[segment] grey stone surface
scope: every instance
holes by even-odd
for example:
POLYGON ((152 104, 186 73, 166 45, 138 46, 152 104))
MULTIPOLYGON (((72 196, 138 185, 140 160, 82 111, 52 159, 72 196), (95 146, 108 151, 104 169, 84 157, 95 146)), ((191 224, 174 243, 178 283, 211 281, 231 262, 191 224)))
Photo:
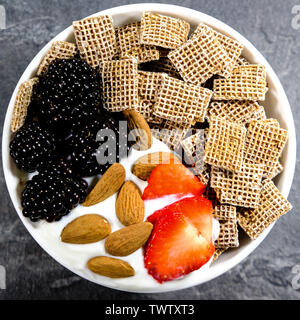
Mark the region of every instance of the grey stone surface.
MULTIPOLYGON (((1 199, 0 222, 0 264, 6 268, 6 290, 0 290, 0 299, 128 299, 300 299, 300 291, 292 288, 291 282, 294 276, 292 269, 296 264, 300 265, 300 248, 299 244, 300 224, 299 206, 300 170, 298 149, 296 173, 289 198, 294 207, 293 211, 278 222, 263 243, 247 258, 240 264, 225 274, 208 283, 185 290, 161 294, 131 294, 108 289, 83 280, 64 268, 44 252, 32 238, 22 224, 15 212, 7 192, 2 171, 0 189, 1 199)), ((196 9, 220 19, 234 28, 251 41, 263 54, 268 60, 281 80, 290 101, 298 134, 300 125, 300 111, 299 107, 300 95, 300 29, 296 30, 292 28, 292 8, 300 1, 286 0, 218 0, 202 0, 168 1, 163 2, 176 4, 196 9)), ((125 4, 152 1, 94 0, 68 0, 64 1, 54 0, 2 0, 0 4, 6 8, 7 30, 0 30, 0 88, 1 126, 3 125, 6 109, 11 95, 20 76, 35 54, 55 35, 76 20, 103 9, 125 4)))

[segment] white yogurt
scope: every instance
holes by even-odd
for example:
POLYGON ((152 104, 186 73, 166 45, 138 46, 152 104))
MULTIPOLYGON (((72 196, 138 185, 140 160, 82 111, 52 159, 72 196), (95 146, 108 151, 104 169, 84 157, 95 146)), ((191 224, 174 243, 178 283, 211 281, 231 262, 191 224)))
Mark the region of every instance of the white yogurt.
MULTIPOLYGON (((82 245, 68 244, 61 242, 60 237, 61 231, 69 222, 82 215, 91 213, 95 213, 101 215, 107 219, 111 224, 112 232, 124 227, 119 221, 115 213, 115 208, 116 194, 100 203, 90 207, 77 206, 71 213, 64 217, 59 222, 49 223, 42 221, 35 223, 31 223, 34 227, 34 235, 39 241, 42 246, 46 248, 48 252, 67 268, 85 278, 109 287, 130 291, 146 291, 150 292, 162 286, 175 291, 178 282, 184 280, 187 285, 195 283, 200 278, 205 276, 205 272, 212 262, 210 261, 199 269, 180 279, 175 280, 160 284, 149 275, 144 267, 142 248, 127 257, 122 257, 122 259, 130 263, 135 270, 135 276, 122 279, 113 279, 101 276, 94 273, 89 270, 86 265, 88 260, 93 257, 101 255, 109 256, 105 251, 104 244, 104 240, 96 243, 82 245)), ((170 151, 166 145, 154 138, 151 149, 144 151, 140 151, 132 150, 128 158, 121 162, 126 170, 126 180, 132 180, 139 186, 142 192, 148 183, 139 179, 131 173, 131 166, 138 158, 145 154, 158 151, 170 151)), ((178 198, 173 196, 167 196, 157 200, 151 200, 145 201, 145 219, 154 212, 178 200, 178 198)), ((219 225, 218 221, 214 219, 213 228, 213 240, 217 239, 219 232, 219 225)))

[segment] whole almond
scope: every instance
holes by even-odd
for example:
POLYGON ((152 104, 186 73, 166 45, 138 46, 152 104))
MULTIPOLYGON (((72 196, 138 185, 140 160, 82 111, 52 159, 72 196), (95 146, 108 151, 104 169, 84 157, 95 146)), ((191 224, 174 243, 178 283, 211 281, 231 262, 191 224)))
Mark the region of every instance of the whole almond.
POLYGON ((112 278, 123 278, 127 277, 134 276, 135 272, 134 270, 129 263, 120 259, 113 258, 104 256, 98 256, 93 258, 92 258, 88 261, 87 265, 88 267, 91 271, 100 275, 112 278))
POLYGON ((133 174, 137 176, 140 179, 146 181, 148 180, 154 168, 158 165, 164 163, 168 164, 169 163, 180 163, 180 161, 178 157, 174 154, 167 152, 153 152, 155 153, 150 153, 143 156, 138 159, 133 165, 131 170, 133 174))
POLYGON ((127 226, 141 222, 144 220, 145 209, 144 202, 141 197, 141 192, 138 186, 132 181, 126 181, 123 185, 121 189, 117 198, 115 207, 116 209, 116 214, 118 218, 123 225, 127 226))
POLYGON ((66 225, 66 227, 62 230, 61 235, 61 241, 68 243, 79 244, 84 244, 91 243, 99 241, 103 239, 109 235, 111 231, 111 227, 108 221, 103 217, 99 215, 95 214, 87 214, 77 218, 66 225))
POLYGON ((99 180, 95 186, 86 198, 85 202, 81 205, 86 206, 91 206, 96 204, 105 200, 118 191, 124 182, 126 175, 125 168, 120 164, 116 163, 111 165, 99 180))
POLYGON ((131 225, 118 230, 110 234, 106 239, 105 244, 105 248, 108 253, 114 256, 126 256, 132 253, 144 245, 148 239, 152 231, 153 225, 148 222, 142 222, 137 224, 131 225))
POLYGON ((152 145, 152 134, 149 126, 147 122, 142 115, 138 112, 134 110, 127 110, 122 112, 127 120, 128 124, 129 131, 130 129, 129 135, 132 139, 136 141, 136 142, 133 146, 133 148, 140 151, 149 149, 152 145))

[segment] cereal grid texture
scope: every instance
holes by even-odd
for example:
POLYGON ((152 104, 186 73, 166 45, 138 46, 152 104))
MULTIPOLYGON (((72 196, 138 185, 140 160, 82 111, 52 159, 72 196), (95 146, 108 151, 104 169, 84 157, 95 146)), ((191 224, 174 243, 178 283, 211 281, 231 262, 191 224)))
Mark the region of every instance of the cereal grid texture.
POLYGON ((186 83, 180 80, 167 76, 165 76, 156 98, 156 102, 154 105, 154 113, 159 117, 175 122, 181 123, 204 122, 207 110, 212 94, 210 90, 201 87, 186 83))
POLYGON ((261 165, 249 164, 244 164, 240 172, 238 173, 225 172, 220 170, 219 171, 213 168, 212 172, 211 185, 218 189, 220 193, 220 197, 219 199, 222 204, 224 203, 244 207, 254 208, 259 205, 259 201, 261 189, 262 188, 261 184, 263 172, 263 168, 261 165))
POLYGON ((214 262, 219 258, 221 254, 225 252, 228 248, 215 248, 215 250, 212 262, 214 262))
POLYGON ((111 17, 107 15, 103 15, 105 16, 93 17, 73 22, 73 27, 76 43, 79 50, 82 58, 86 60, 93 68, 97 67, 102 62, 111 60, 117 53, 115 30, 113 25, 113 21, 111 17))
POLYGON ((272 173, 278 165, 279 158, 287 140, 288 136, 287 130, 282 129, 276 124, 264 121, 254 120, 250 122, 245 142, 245 162, 252 163, 260 164, 264 165, 264 172, 263 176, 266 177, 272 173))
POLYGON ((172 49, 176 48, 184 42, 186 41, 190 30, 190 26, 187 22, 180 19, 162 15, 150 12, 144 12, 141 21, 141 27, 142 29, 140 41, 141 44, 160 46, 160 47, 172 49))
POLYGON ((108 111, 113 112, 119 112, 128 109, 137 109, 139 105, 138 92, 138 78, 137 63, 136 59, 125 59, 123 60, 119 60, 109 61, 103 62, 101 70, 102 74, 103 98, 103 102, 104 106, 108 111))
POLYGON ((207 142, 205 146, 205 159, 204 161, 211 165, 223 168, 233 172, 240 171, 243 163, 243 152, 246 135, 246 130, 243 126, 236 123, 231 122, 219 117, 212 117, 210 123, 207 142))
POLYGON ((116 36, 117 48, 121 59, 128 58, 132 57, 137 59, 138 63, 141 63, 159 59, 159 50, 154 46, 144 45, 140 44, 140 40, 141 24, 140 22, 135 22, 116 28, 116 36))
POLYGON ((217 73, 221 72, 228 63, 230 63, 230 58, 218 40, 217 36, 212 29, 208 29, 205 27, 194 36, 177 49, 171 51, 168 56, 171 61, 182 77, 185 81, 193 84, 200 85, 217 73))
POLYGON ((225 205, 221 204, 214 207, 214 217, 215 219, 223 221, 232 220, 236 221, 237 217, 237 211, 235 206, 229 205, 225 205))
POLYGON ((197 35, 200 31, 201 32, 203 28, 206 28, 206 30, 212 30, 213 33, 217 35, 217 38, 220 43, 225 50, 228 55, 230 60, 221 72, 217 73, 220 75, 226 77, 228 77, 236 66, 240 57, 241 53, 243 49, 243 45, 241 44, 237 41, 225 35, 218 32, 207 26, 203 24, 200 24, 196 29, 193 34, 192 37, 197 35))
POLYGON ((34 85, 38 83, 38 79, 39 78, 35 77, 22 83, 19 88, 17 92, 17 95, 15 100, 12 118, 11 125, 11 132, 15 132, 22 127, 25 122, 25 121, 27 114, 27 110, 30 103, 34 85))
POLYGON ((222 248, 237 247, 239 246, 238 229, 237 223, 235 219, 232 219, 228 220, 220 221, 220 229, 219 236, 214 243, 215 248, 222 248))
POLYGON ((261 106, 256 102, 244 100, 241 101, 213 101, 210 105, 208 110, 208 114, 207 118, 214 116, 218 116, 230 121, 235 122, 242 124, 246 124, 254 119, 260 118, 264 118, 265 115, 263 106, 261 106))
POLYGON ((73 43, 62 41, 55 41, 52 45, 50 49, 45 56, 41 62, 38 69, 37 74, 38 75, 40 75, 44 73, 48 70, 49 64, 53 61, 57 59, 69 59, 73 57, 76 53, 77 52, 77 48, 75 44, 73 43))
POLYGON ((199 171, 197 167, 195 167, 195 171, 193 167, 192 170, 194 173, 204 185, 208 185, 210 178, 210 166, 208 164, 204 163, 202 172, 198 173, 197 172, 199 171))
POLYGON ((164 74, 155 72, 138 71, 138 88, 139 102, 139 106, 136 110, 143 115, 146 120, 152 123, 161 123, 162 119, 157 117, 158 116, 153 115, 153 107, 156 99, 156 95, 160 88, 161 84, 163 80, 164 74))
MULTIPOLYGON (((185 161, 188 165, 189 166, 193 165, 192 171, 193 169, 194 174, 199 175, 203 173, 205 169, 204 164, 204 144, 205 146, 204 130, 198 130, 198 132, 186 138, 182 141, 181 142, 182 149, 184 150, 184 157, 185 161)), ((204 178, 205 180, 205 175, 204 178)))
POLYGON ((245 66, 241 66, 234 69, 230 77, 225 79, 223 78, 219 78, 214 80, 213 87, 214 95, 213 100, 243 100, 264 101, 267 89, 266 74, 265 67, 261 65, 247 65, 245 66))
POLYGON ((165 121, 165 120, 160 124, 154 124, 151 129, 152 135, 156 138, 163 142, 171 149, 175 151, 180 147, 181 142, 187 134, 190 129, 191 125, 189 124, 181 124, 175 123, 171 121, 165 121))
POLYGON ((259 207, 255 209, 245 210, 238 212, 237 216, 238 222, 241 227, 248 235, 251 239, 255 239, 272 223, 278 219, 292 209, 291 205, 283 196, 271 180, 264 180, 260 199, 259 203, 259 207))

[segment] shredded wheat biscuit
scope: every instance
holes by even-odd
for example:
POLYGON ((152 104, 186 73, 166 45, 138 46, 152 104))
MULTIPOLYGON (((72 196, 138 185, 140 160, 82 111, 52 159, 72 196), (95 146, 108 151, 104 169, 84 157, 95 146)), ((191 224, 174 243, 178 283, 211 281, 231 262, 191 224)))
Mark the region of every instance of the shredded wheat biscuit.
POLYGON ((215 248, 215 252, 214 253, 212 262, 214 262, 219 258, 221 254, 225 252, 228 248, 215 248))
POLYGON ((271 180, 272 179, 276 177, 278 175, 283 171, 283 165, 278 161, 272 172, 269 173, 266 177, 266 178, 271 180))
POLYGON ((215 248, 221 248, 238 247, 239 245, 238 230, 237 225, 237 221, 233 219, 229 219, 231 220, 225 220, 219 221, 220 225, 219 237, 218 237, 214 243, 215 248))
POLYGON ((265 67, 261 65, 257 64, 258 65, 249 65, 237 67, 235 68, 229 78, 224 79, 222 78, 214 79, 213 88, 214 93, 213 100, 241 100, 264 101, 267 90, 266 74, 265 67))
POLYGON ((254 208, 258 206, 260 197, 262 176, 263 174, 263 166, 259 165, 251 164, 244 164, 240 172, 239 173, 235 172, 234 173, 230 172, 223 171, 213 168, 212 171, 211 185, 218 189, 220 193, 220 202, 223 204, 229 204, 244 207, 254 208))
POLYGON ((77 52, 77 48, 75 44, 73 43, 68 42, 64 41, 54 41, 50 49, 44 57, 41 62, 38 69, 37 74, 38 75, 40 75, 46 72, 51 62, 57 59, 69 59, 73 57, 76 53, 77 52))
POLYGON ((11 123, 11 132, 15 132, 22 127, 25 122, 25 121, 27 114, 27 110, 30 103, 34 85, 38 83, 38 77, 35 77, 22 83, 18 89, 17 94, 14 105, 13 113, 11 123))
POLYGON ((138 71, 138 89, 139 99, 140 103, 139 104, 138 111, 144 116, 146 120, 152 123, 161 123, 163 119, 156 117, 158 116, 153 115, 153 108, 155 101, 158 90, 159 91, 164 75, 163 73, 150 72, 142 71, 138 71))
POLYGON ((245 100, 240 101, 236 101, 214 101, 209 105, 207 118, 209 119, 210 116, 218 116, 230 121, 235 122, 242 124, 246 124, 254 118, 258 117, 262 107, 256 102, 249 101, 245 100))
POLYGON ((165 76, 163 80, 154 105, 154 114, 162 118, 176 122, 181 123, 204 122, 205 120, 206 113, 212 94, 210 90, 201 87, 186 83, 180 80, 167 76, 165 76))
POLYGON ((137 59, 138 63, 141 63, 159 59, 159 50, 154 46, 144 45, 140 44, 140 40, 141 24, 140 22, 135 22, 119 27, 115 29, 116 35, 117 47, 119 51, 119 56, 121 59, 126 58, 132 58, 132 57, 137 59))
POLYGON ((180 19, 162 15, 150 12, 144 12, 141 21, 141 34, 140 43, 142 44, 159 46, 160 47, 172 49, 176 48, 187 40, 188 35, 190 30, 190 25, 185 21, 180 19))
POLYGON ((230 62, 230 58, 225 50, 218 40, 218 37, 211 28, 202 27, 197 34, 182 45, 176 49, 171 51, 168 56, 171 61, 182 77, 185 81, 197 85, 201 85, 214 75, 221 72, 230 62))
POLYGON ((236 40, 233 39, 221 33, 220 33, 206 25, 202 24, 200 24, 196 29, 193 34, 192 37, 196 36, 200 31, 201 33, 203 28, 209 29, 217 35, 217 38, 220 43, 227 53, 229 57, 228 63, 226 65, 223 70, 218 73, 221 76, 228 77, 236 66, 239 59, 242 51, 243 49, 243 45, 236 40))
POLYGON ((235 206, 221 204, 214 207, 214 212, 213 214, 215 219, 222 221, 232 220, 235 221, 237 220, 237 211, 235 206))
POLYGON ((253 163, 260 164, 264 165, 264 170, 263 177, 269 176, 275 169, 278 164, 279 159, 288 137, 288 131, 281 128, 274 122, 263 120, 264 121, 252 120, 249 125, 245 142, 245 162, 249 163, 253 163))
POLYGON ((191 124, 180 124, 169 121, 163 120, 163 122, 159 124, 157 124, 151 125, 151 130, 153 137, 154 137, 165 143, 169 148, 175 151, 177 151, 180 146, 181 141, 183 140, 189 130, 190 130, 191 124))
POLYGON ((204 144, 205 146, 204 130, 199 129, 196 133, 185 138, 181 143, 184 153, 184 160, 187 165, 192 166, 193 166, 192 171, 193 169, 194 174, 202 176, 201 175, 201 174, 204 170, 204 144))
POLYGON ((291 210, 292 206, 284 197, 277 188, 271 180, 264 180, 262 184, 263 185, 258 208, 253 209, 245 210, 238 212, 237 216, 238 222, 241 227, 248 235, 252 240, 256 239, 269 225, 291 210))
POLYGON ((77 21, 73 21, 73 26, 76 43, 79 50, 82 58, 86 60, 93 68, 98 67, 101 62, 106 61, 112 60, 117 53, 116 39, 115 34, 112 17, 108 15, 103 15, 105 16, 92 17, 77 21))
POLYGON ((243 152, 246 134, 246 129, 241 125, 229 121, 219 117, 211 117, 210 122, 207 142, 205 146, 205 157, 204 161, 210 165, 215 166, 231 171, 240 171, 243 163, 243 152))
POLYGON ((137 63, 136 59, 132 58, 133 59, 127 59, 110 61, 106 61, 102 63, 101 73, 102 73, 103 100, 103 104, 106 109, 111 112, 119 112, 128 109, 136 109, 139 107, 138 90, 138 78, 137 63))

